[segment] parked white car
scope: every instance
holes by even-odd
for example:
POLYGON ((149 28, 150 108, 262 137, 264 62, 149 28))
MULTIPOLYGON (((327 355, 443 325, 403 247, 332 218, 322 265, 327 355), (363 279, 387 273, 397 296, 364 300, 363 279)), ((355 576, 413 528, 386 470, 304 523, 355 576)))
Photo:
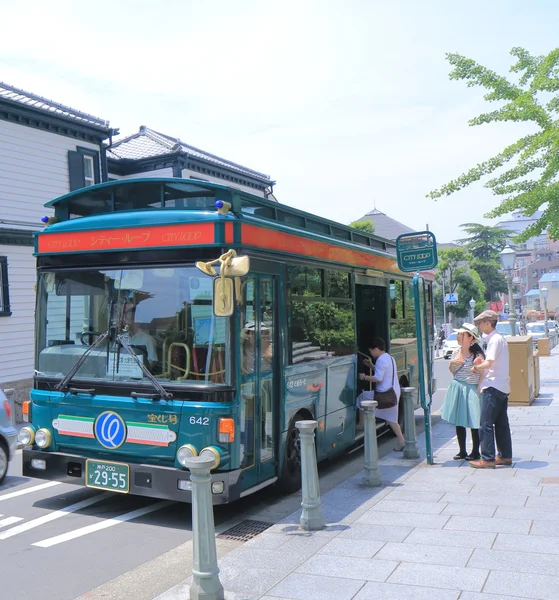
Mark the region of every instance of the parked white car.
POLYGON ((526 323, 527 336, 528 335, 532 336, 532 340, 535 347, 537 344, 537 340, 546 337, 546 329, 544 321, 538 321, 536 322, 526 323))
POLYGON ((457 341, 457 333, 452 332, 444 341, 442 350, 443 352, 443 357, 446 359, 450 359, 451 355, 455 349, 459 348, 459 345, 457 341))
MULTIPOLYGON (((498 322, 496 326, 496 330, 505 337, 511 336, 511 325, 509 321, 501 321, 503 322, 498 322)), ((521 335, 519 323, 516 321, 515 327, 517 336, 521 335)))

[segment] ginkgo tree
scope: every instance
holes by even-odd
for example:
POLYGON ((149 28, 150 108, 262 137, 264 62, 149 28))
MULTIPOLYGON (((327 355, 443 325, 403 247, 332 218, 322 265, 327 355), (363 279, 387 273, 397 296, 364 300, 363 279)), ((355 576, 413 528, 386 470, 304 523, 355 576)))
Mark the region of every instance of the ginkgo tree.
POLYGON ((468 87, 478 86, 486 89, 485 100, 491 103, 500 103, 498 107, 469 120, 470 126, 501 122, 531 122, 534 126, 534 132, 524 136, 495 156, 482 162, 454 180, 426 195, 434 199, 450 195, 492 174, 484 185, 501 199, 499 205, 487 214, 488 219, 519 210, 530 216, 542 208, 542 216, 514 239, 520 242, 538 235, 546 229, 552 239, 559 240, 559 48, 552 49, 547 55, 533 56, 524 48, 516 47, 509 53, 517 59, 510 69, 512 76, 508 78, 498 74, 469 58, 456 54, 446 54, 447 60, 454 67, 449 78, 466 81, 468 87))

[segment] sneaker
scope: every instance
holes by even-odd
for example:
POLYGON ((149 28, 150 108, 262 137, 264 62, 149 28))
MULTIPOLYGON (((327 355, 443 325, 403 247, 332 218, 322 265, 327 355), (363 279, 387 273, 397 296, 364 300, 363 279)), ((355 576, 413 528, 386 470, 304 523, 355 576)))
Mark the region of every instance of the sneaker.
POLYGON ((482 456, 478 453, 472 454, 472 453, 465 457, 466 462, 467 461, 476 461, 480 459, 481 457, 482 456))
POLYGON ((469 465, 474 468, 495 468, 496 461, 488 461, 481 459, 479 460, 471 461, 470 460, 469 465))
POLYGON ((454 460, 462 460, 467 459, 467 453, 465 452, 460 452, 454 456, 453 459, 454 460))
POLYGON ((495 465, 498 466, 512 466, 512 458, 507 458, 497 457, 495 461, 495 465))

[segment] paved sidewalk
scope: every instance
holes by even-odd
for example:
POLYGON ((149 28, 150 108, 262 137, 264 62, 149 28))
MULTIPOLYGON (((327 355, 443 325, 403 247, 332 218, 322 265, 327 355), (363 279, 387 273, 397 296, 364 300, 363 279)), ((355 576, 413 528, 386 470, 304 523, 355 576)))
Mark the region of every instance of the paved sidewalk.
MULTIPOLYGON (((381 460, 383 487, 370 489, 361 485, 362 474, 352 477, 324 495, 322 501, 328 527, 318 532, 306 532, 298 527, 299 511, 220 559, 220 577, 226 591, 225 600, 489 600, 522 599, 559 600, 559 402, 559 347, 551 356, 540 358, 542 387, 539 398, 529 407, 509 407, 514 453, 513 467, 499 467, 493 470, 474 470, 465 462, 451 460, 457 449, 453 427, 442 421, 432 429, 437 465, 428 466, 424 460, 405 460, 394 452, 381 460)), ((188 600, 187 581, 160 596, 157 600, 188 600)), ((420 447, 425 443, 420 435, 420 447)))

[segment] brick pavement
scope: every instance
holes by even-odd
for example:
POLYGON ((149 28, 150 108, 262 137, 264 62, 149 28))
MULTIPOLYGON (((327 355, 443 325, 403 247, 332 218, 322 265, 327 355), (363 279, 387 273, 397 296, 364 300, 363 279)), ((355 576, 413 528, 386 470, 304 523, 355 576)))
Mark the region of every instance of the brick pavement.
MULTIPOLYGON (((319 532, 305 532, 298 527, 299 511, 220 559, 220 577, 228 600, 493 600, 518 599, 559 600, 559 392, 559 351, 557 347, 550 356, 540 358, 542 386, 539 397, 530 407, 509 407, 514 457, 513 467, 499 467, 494 470, 474 470, 465 462, 451 460, 458 450, 453 427, 442 421, 432 429, 437 464, 429 467, 424 460, 405 460, 394 452, 381 460, 383 487, 371 489, 361 486, 362 473, 352 477, 321 497, 328 527, 319 532)), ((188 581, 160 596, 158 600, 183 600, 188 597, 188 581)), ((424 439, 420 435, 419 446, 424 457, 424 439)))

